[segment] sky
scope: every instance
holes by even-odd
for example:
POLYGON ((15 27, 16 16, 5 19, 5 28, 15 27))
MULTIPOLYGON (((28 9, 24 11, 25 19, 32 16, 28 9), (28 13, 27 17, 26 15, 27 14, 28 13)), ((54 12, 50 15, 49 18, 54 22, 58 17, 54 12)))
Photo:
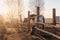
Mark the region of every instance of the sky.
MULTIPOLYGON (((40 14, 44 15, 45 18, 52 18, 52 10, 53 8, 56 8, 56 16, 60 16, 60 5, 59 5, 60 4, 60 0, 44 0, 44 7, 42 11, 44 11, 43 13, 40 14)), ((30 4, 29 4, 29 1, 28 0, 25 1, 25 0, 23 0, 24 2, 22 3, 24 6, 22 7, 24 10, 23 10, 22 14, 26 14, 27 15, 27 12, 29 10, 31 11, 31 13, 36 13, 36 5, 35 5, 35 2, 34 2, 35 0, 30 0, 30 4), (28 7, 29 6, 29 8, 28 7), (29 5, 28 4, 29 4, 29 5), (28 6, 27 5, 28 5, 28 6), (30 5, 30 6, 29 6, 30 5)))
POLYGON ((4 0, 0 0, 0 14, 4 16, 6 16, 6 14, 8 11, 8 7, 5 3, 4 0))
POLYGON ((45 8, 44 10, 45 10, 44 16, 47 18, 52 18, 52 9, 55 8, 56 8, 56 16, 60 16, 60 7, 59 3, 60 5, 60 0, 47 0, 43 1, 46 3, 44 4, 45 8))
MULTIPOLYGON (((57 14, 57 16, 60 16, 60 5, 59 4, 60 4, 60 0, 44 0, 44 9, 43 10, 44 10, 44 13, 43 14, 45 16, 45 18, 52 18, 52 10, 53 8, 56 8, 56 14, 57 14)), ((6 4, 5 0, 0 0, 0 14, 3 15, 5 18, 7 14, 9 12, 9 8, 8 5, 6 4)), ((25 1, 25 0, 23 0, 22 4, 21 4, 23 6, 21 10, 24 10, 20 12, 23 14, 23 16, 26 16, 27 15, 27 11, 30 10, 32 13, 35 13, 31 11, 34 11, 34 10, 37 11, 34 9, 34 7, 32 7, 33 5, 30 6, 31 7, 31 9, 33 9, 33 10, 31 10, 28 8, 29 6, 28 3, 30 2, 28 0, 25 1), (24 3, 25 2, 25 3, 24 3), (24 5, 23 4, 24 4, 24 5)), ((15 11, 15 13, 18 13, 18 11, 17 11, 18 9, 17 9, 17 1, 14 1, 13 4, 14 6, 12 6, 13 7, 13 10, 11 9, 13 11, 13 10, 15 11), (14 7, 16 7, 16 9, 14 9, 14 7)), ((31 4, 33 4, 33 1, 31 0, 32 2, 31 4)), ((14 13, 14 12, 13 12, 14 13)))

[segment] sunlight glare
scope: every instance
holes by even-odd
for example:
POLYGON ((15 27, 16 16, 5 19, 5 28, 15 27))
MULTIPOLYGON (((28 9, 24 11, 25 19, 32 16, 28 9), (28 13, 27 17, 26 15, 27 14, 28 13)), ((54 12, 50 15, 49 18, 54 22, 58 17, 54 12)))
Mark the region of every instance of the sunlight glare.
POLYGON ((8 12, 8 8, 4 6, 0 6, 0 14, 4 14, 3 15, 7 13, 8 12))
POLYGON ((8 8, 9 9, 7 5, 5 4, 4 0, 0 0, 0 15, 1 15, 5 18, 8 12, 8 8))

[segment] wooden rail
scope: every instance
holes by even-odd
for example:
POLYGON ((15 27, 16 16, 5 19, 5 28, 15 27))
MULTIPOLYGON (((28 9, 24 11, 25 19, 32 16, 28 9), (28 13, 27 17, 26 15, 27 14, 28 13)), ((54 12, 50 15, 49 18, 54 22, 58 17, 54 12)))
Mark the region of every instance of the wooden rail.
MULTIPOLYGON (((60 36, 58 36, 52 33, 48 32, 44 30, 38 29, 40 28, 35 27, 35 31, 36 30, 39 32, 41 32, 47 34, 47 37, 49 35, 50 36, 57 39, 58 40, 60 40, 60 36)), ((39 34, 39 35, 40 35, 41 34, 39 34)))

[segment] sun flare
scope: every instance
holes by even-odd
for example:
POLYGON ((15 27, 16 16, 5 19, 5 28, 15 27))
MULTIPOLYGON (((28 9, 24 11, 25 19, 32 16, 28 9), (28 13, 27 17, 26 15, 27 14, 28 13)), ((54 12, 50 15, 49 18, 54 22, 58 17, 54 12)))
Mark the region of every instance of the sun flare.
POLYGON ((0 16, 1 14, 4 18, 7 14, 8 12, 8 7, 4 2, 4 0, 0 0, 0 16))
POLYGON ((8 12, 8 8, 4 6, 0 6, 0 14, 4 14, 3 15, 7 13, 8 12))

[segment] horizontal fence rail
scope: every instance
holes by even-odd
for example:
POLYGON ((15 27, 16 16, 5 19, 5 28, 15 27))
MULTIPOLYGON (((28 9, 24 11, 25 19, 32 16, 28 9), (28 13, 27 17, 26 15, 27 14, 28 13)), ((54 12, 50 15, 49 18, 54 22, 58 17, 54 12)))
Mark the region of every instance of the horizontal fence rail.
POLYGON ((40 35, 39 33, 41 33, 42 32, 42 34, 45 34, 57 39, 57 40, 60 40, 60 36, 58 36, 52 33, 50 33, 51 32, 45 31, 45 30, 42 30, 38 28, 36 26, 34 30, 38 31, 38 32, 36 32, 34 31, 36 33, 40 35), (39 33, 38 32, 39 32, 39 33))

